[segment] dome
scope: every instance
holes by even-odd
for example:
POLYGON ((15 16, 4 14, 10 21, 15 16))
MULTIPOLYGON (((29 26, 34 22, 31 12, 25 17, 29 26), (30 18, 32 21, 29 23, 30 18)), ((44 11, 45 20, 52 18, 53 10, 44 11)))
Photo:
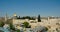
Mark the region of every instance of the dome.
POLYGON ((17 16, 16 13, 12 16, 17 16))

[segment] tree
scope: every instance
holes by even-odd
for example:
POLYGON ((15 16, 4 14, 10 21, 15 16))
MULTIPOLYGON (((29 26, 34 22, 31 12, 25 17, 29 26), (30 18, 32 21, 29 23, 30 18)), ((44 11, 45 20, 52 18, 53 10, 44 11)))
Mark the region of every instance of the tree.
POLYGON ((19 28, 18 30, 17 28, 17 32, 20 32, 19 28))
POLYGON ((38 22, 41 22, 41 19, 39 14, 38 17, 38 22))
POLYGON ((48 29, 49 28, 45 27, 45 31, 48 31, 48 29))
POLYGON ((0 27, 3 27, 4 26, 4 22, 0 21, 0 27))
POLYGON ((25 28, 27 28, 29 25, 29 23, 27 22, 25 22, 23 23, 25 28))
POLYGON ((11 22, 10 25, 9 25, 11 30, 15 30, 15 28, 11 22))

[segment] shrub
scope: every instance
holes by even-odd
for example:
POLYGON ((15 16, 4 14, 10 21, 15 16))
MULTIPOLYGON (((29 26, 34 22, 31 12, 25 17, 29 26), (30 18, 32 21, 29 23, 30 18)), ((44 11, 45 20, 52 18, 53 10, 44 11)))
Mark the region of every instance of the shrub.
POLYGON ((17 31, 18 32, 20 32, 19 28, 17 31))
POLYGON ((29 25, 29 23, 27 22, 25 22, 23 23, 25 28, 27 28, 29 25))
POLYGON ((0 23, 0 27, 3 27, 4 26, 4 22, 1 21, 0 23))

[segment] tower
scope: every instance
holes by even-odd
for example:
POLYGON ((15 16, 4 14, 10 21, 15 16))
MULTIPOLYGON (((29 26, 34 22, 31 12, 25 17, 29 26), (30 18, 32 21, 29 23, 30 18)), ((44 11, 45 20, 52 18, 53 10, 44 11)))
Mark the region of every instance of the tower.
POLYGON ((8 16, 6 12, 5 18, 5 22, 8 20, 8 16))

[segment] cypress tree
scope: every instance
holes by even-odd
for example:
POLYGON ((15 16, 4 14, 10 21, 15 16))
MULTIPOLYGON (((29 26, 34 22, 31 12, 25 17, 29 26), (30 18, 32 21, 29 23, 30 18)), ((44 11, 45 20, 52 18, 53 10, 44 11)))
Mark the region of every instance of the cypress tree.
POLYGON ((39 14, 38 17, 38 22, 41 22, 41 19, 39 14))

